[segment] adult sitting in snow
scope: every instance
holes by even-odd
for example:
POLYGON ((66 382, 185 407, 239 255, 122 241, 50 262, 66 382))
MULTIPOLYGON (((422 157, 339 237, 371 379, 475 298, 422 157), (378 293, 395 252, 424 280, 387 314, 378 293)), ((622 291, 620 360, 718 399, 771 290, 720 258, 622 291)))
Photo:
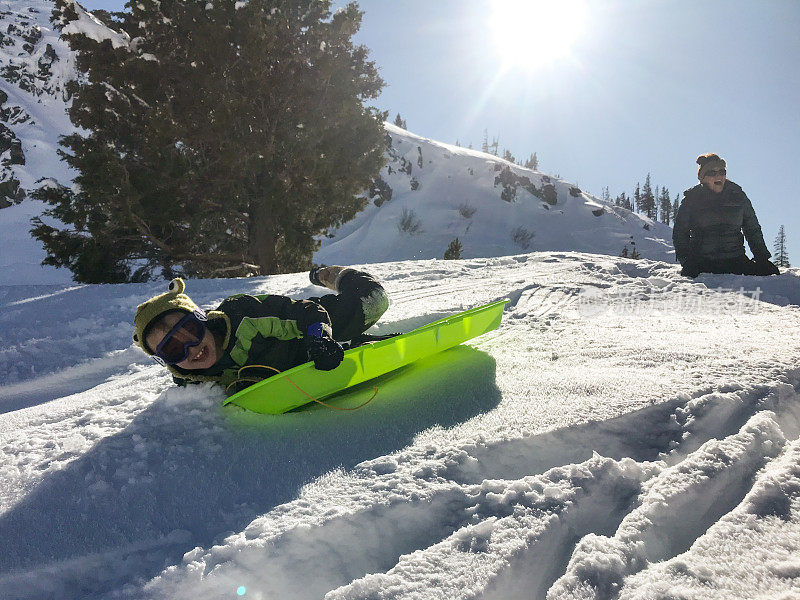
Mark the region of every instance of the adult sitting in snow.
POLYGON ((768 275, 779 274, 779 270, 769 259, 771 255, 764 242, 762 231, 751 203, 741 187, 726 178, 726 162, 715 154, 703 154, 696 159, 699 165, 698 178, 701 183, 684 192, 684 198, 675 219, 673 231, 673 241, 677 259, 682 266, 681 274, 693 278, 702 272, 753 275, 768 275), (745 237, 754 256, 751 261, 745 254, 744 241, 745 237))
POLYGON ((338 266, 313 268, 309 274, 311 282, 339 293, 302 300, 293 300, 284 296, 238 294, 225 299, 216 310, 204 312, 184 293, 185 285, 181 279, 172 280, 167 293, 154 297, 138 306, 134 321, 135 328, 134 339, 146 353, 154 356, 170 370, 176 383, 213 381, 222 384, 231 393, 242 389, 238 369, 250 365, 267 366, 271 370, 260 370, 262 379, 312 360, 317 370, 332 370, 342 362, 344 353, 342 342, 349 341, 349 346, 390 336, 367 336, 362 333, 374 324, 388 308, 389 299, 382 285, 365 272, 338 266))

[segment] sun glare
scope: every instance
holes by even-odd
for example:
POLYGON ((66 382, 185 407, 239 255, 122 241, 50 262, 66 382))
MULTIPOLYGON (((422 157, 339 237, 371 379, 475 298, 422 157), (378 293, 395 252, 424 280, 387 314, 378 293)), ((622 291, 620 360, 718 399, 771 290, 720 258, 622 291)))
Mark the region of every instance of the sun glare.
POLYGON ((574 43, 585 29, 586 7, 582 0, 493 0, 491 6, 490 26, 493 40, 504 61, 508 64, 532 70, 552 64, 559 59, 568 56, 574 43))

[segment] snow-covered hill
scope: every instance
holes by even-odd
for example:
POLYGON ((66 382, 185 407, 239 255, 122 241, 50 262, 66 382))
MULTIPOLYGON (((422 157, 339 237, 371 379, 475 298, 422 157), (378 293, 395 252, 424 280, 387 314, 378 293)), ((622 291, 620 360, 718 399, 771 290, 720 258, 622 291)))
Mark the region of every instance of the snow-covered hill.
MULTIPOLYGON (((674 264, 587 254, 544 252, 493 258, 394 262, 367 267, 385 282, 393 302, 376 330, 404 330, 502 296, 511 298, 499 330, 377 381, 378 396, 362 409, 350 414, 314 406, 281 416, 258 415, 222 405, 222 390, 208 386, 176 388, 160 366, 129 344, 135 304, 163 289, 165 284, 0 286, 0 545, 0 598, 19 599, 405 599, 755 598, 787 600, 800 597, 800 302, 800 270, 794 269, 777 277, 703 276, 694 281, 680 277, 674 264)), ((236 292, 275 292, 303 298, 320 292, 301 274, 248 279, 189 281, 187 291, 205 308, 236 292)), ((372 388, 336 400, 339 406, 356 405, 372 388)))
MULTIPOLYGON (((41 178, 50 178, 68 186, 76 174, 57 154, 59 138, 76 131, 66 112, 72 100, 66 84, 82 77, 75 64, 75 55, 50 21, 54 6, 53 0, 0 0, 0 210, 0 284, 54 283, 71 281, 71 272, 39 265, 45 255, 40 243, 29 236, 30 219, 41 214, 46 205, 26 198, 28 193, 41 185, 41 178)), ((95 20, 80 5, 74 4, 78 19, 70 26, 72 31, 93 31, 97 37, 118 35, 95 20)))
MULTIPOLYGON (((506 162, 496 156, 428 140, 387 123, 387 162, 373 188, 366 192, 369 199, 367 208, 328 237, 321 238, 322 246, 313 258, 318 263, 343 264, 443 257, 450 243, 458 237, 464 258, 510 255, 533 250, 580 251, 619 255, 623 248, 654 260, 672 260, 671 229, 588 195, 570 183, 506 162)), ((83 77, 75 67, 75 57, 50 20, 54 5, 53 0, 32 0, 26 3, 0 0, 0 45, 0 207, 20 203, 0 212, 0 231, 5 232, 0 244, 0 284, 64 283, 72 280, 69 270, 39 266, 45 254, 39 242, 29 237, 30 219, 43 213, 43 203, 24 199, 27 192, 39 186, 41 178, 51 178, 67 186, 76 174, 57 156, 59 138, 76 130, 65 113, 71 100, 66 83, 83 77)), ((78 18, 68 24, 63 33, 82 32, 95 39, 109 39, 116 47, 130 43, 126 38, 104 26, 77 3, 72 4, 78 18)))
POLYGON ((28 191, 35 189, 40 178, 49 176, 68 185, 75 175, 56 155, 59 137, 76 131, 65 112, 72 99, 67 87, 68 82, 81 78, 75 64, 75 55, 50 22, 55 2, 51 0, 30 0, 25 2, 0 0, 0 166, 0 207, 22 200, 28 191))
POLYGON ((347 264, 367 260, 375 262, 443 257, 451 242, 457 237, 462 246, 461 258, 510 255, 535 250, 575 251, 619 255, 626 246, 630 254, 634 249, 643 257, 655 260, 674 260, 670 228, 584 193, 572 184, 505 161, 492 155, 423 138, 387 123, 387 163, 369 194, 370 202, 365 210, 327 237, 321 238, 321 247, 315 255, 315 262, 327 264, 347 264))

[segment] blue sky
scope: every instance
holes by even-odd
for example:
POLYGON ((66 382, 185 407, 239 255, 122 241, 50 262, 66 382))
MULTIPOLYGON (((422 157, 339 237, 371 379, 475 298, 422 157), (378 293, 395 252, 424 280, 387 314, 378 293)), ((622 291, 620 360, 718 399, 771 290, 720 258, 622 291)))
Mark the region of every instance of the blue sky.
MULTIPOLYGON (((499 0, 360 0, 365 19, 355 41, 368 46, 387 86, 375 105, 390 112, 390 121, 399 111, 412 132, 444 142, 481 146, 484 129, 520 159, 536 151, 542 171, 560 175, 599 197, 607 185, 613 197, 623 191, 629 192, 651 172, 653 185, 668 186, 672 197, 697 183, 695 158, 701 153, 716 152, 728 161, 728 177, 742 186, 752 201, 771 250, 780 224, 786 227, 790 260, 800 265, 800 109, 800 3, 793 0, 662 0, 586 2, 581 24, 561 33, 555 20, 533 11, 509 23, 509 33, 522 25, 515 51, 496 42, 498 31, 489 25, 499 0), (568 33, 578 33, 567 54, 541 65, 546 50, 536 50, 537 40, 555 34, 555 40, 544 47, 561 46, 568 33)), ((85 0, 85 7, 120 10, 124 3, 118 0, 85 0)))

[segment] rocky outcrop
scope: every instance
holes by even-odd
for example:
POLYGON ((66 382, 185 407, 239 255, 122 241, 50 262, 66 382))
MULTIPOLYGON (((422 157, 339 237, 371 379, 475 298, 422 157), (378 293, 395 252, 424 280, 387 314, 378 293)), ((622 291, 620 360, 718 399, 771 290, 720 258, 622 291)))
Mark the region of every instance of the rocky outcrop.
MULTIPOLYGON (((557 204, 557 197, 555 194, 555 187, 551 185, 546 185, 538 189, 528 176, 522 176, 512 171, 510 167, 501 167, 499 175, 495 177, 494 186, 502 185, 501 199, 510 202, 515 201, 517 194, 517 188, 521 188, 527 191, 534 196, 552 205, 557 204), (545 191, 548 187, 552 189, 553 194, 549 194, 545 191)), ((497 170, 497 164, 494 169, 497 170)))
POLYGON ((1 4, 6 10, 0 9, 0 76, 4 86, 0 93, 0 208, 22 201, 29 190, 36 187, 36 181, 44 177, 56 177, 69 180, 73 175, 61 162, 56 152, 59 137, 70 133, 74 130, 66 114, 71 98, 69 82, 81 78, 75 67, 75 57, 50 20, 54 7, 54 0, 28 0, 1 4))

